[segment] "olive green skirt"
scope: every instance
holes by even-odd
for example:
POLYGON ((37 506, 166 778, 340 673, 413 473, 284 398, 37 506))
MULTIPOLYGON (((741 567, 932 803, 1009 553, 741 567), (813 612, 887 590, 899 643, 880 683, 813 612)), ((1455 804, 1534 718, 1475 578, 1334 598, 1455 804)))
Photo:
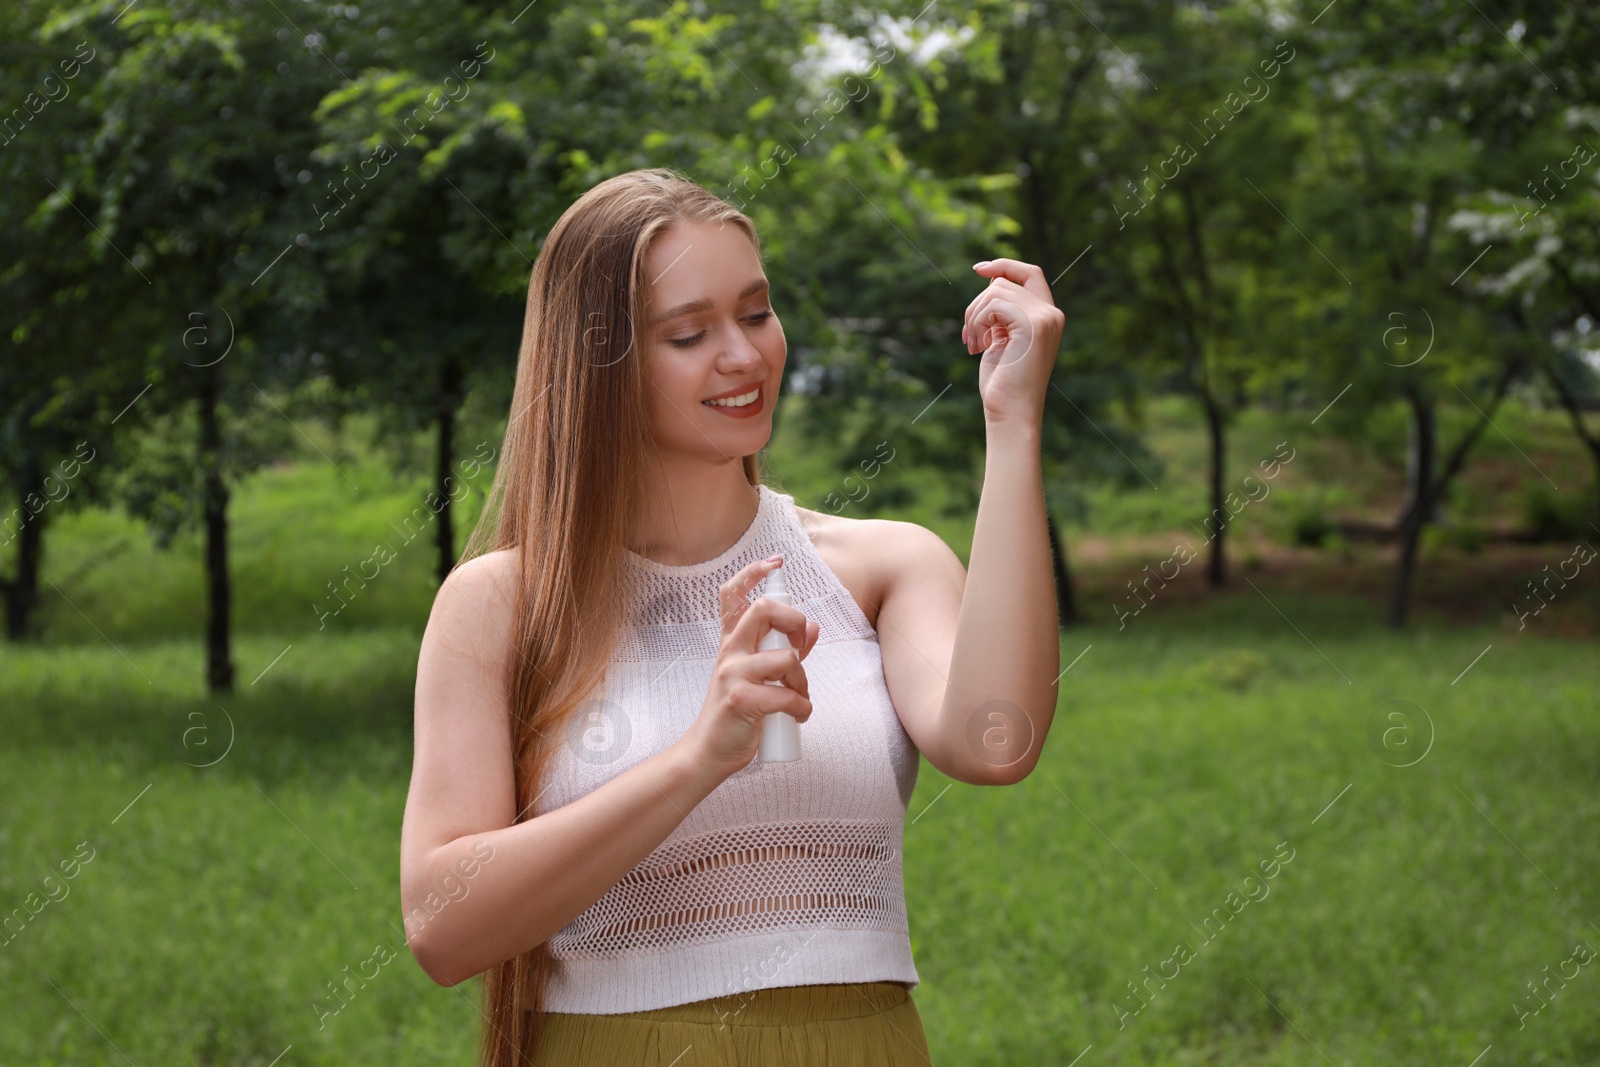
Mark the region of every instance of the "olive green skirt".
POLYGON ((932 1063, 920 1016, 907 988, 897 981, 766 988, 659 1009, 610 1015, 547 1012, 537 1067, 746 1067, 769 1064, 790 1067, 928 1067, 932 1063))

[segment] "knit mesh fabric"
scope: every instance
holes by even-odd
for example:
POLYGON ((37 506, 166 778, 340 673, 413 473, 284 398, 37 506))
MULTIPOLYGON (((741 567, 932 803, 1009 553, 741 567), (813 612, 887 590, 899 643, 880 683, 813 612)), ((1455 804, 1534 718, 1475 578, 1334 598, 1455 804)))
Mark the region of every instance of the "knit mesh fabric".
POLYGON ((618 642, 602 689, 581 708, 552 762, 549 778, 534 807, 538 815, 573 802, 681 739, 700 713, 722 637, 718 588, 749 563, 780 553, 793 606, 819 625, 819 639, 804 662, 814 711, 799 728, 801 759, 766 765, 756 756, 695 807, 663 843, 548 942, 554 966, 546 1010, 603 1015, 654 1009, 761 988, 823 983, 894 981, 917 986, 906 915, 901 855, 906 808, 917 777, 918 755, 888 696, 876 632, 850 593, 816 551, 799 520, 792 497, 761 485, 757 516, 735 545, 710 561, 673 567, 628 552, 625 568, 634 611, 618 642))

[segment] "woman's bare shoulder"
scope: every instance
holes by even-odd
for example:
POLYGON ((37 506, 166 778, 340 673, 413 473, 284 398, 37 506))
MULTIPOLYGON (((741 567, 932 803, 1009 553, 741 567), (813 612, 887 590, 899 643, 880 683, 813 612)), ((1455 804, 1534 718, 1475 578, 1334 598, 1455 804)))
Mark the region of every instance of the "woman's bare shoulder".
POLYGON ((468 572, 479 580, 488 580, 498 584, 509 579, 518 560, 518 551, 514 548, 492 550, 461 562, 451 571, 452 576, 458 572, 468 572))
POLYGON ((453 590, 478 600, 487 599, 509 603, 514 589, 519 555, 515 548, 490 551, 461 562, 450 572, 441 588, 453 585, 453 590))
POLYGON ((487 552, 459 563, 448 575, 436 594, 428 625, 430 633, 455 648, 476 648, 485 652, 501 652, 510 632, 519 558, 515 548, 487 552))
POLYGON ((909 540, 919 542, 925 538, 938 536, 920 525, 902 520, 852 517, 808 510, 798 506, 794 509, 819 555, 852 594, 868 620, 876 627, 878 611, 898 572, 896 562, 909 540))
POLYGON ((814 545, 821 549, 824 545, 843 549, 856 558, 891 556, 910 539, 921 542, 939 535, 916 523, 905 520, 854 517, 815 511, 796 505, 795 510, 814 545))

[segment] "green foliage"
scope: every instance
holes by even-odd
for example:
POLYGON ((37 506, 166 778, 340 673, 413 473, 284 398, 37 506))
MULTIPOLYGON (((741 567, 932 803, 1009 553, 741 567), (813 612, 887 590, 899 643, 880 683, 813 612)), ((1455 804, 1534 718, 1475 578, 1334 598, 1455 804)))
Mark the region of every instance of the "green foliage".
POLYGON ((1555 491, 1541 481, 1528 481, 1521 495, 1521 517, 1526 534, 1536 541, 1564 541, 1573 538, 1586 538, 1594 534, 1593 523, 1597 517, 1593 498, 1555 491))
MULTIPOLYGON (((1600 316, 1590 282, 1600 268, 1600 190, 1575 148, 1592 127, 1594 25, 1570 10, 1437 12, 1394 0, 1352 9, 1230 3, 1200 7, 1146 0, 1091 9, 985 0, 853 10, 813 2, 667 10, 636 0, 498 8, 407 0, 375 8, 183 0, 154 7, 21 0, 0 15, 10 51, 0 79, 7 100, 22 100, 81 40, 96 56, 1 154, 5 253, 0 481, 20 500, 36 472, 92 436, 109 459, 122 436, 169 432, 206 387, 230 413, 248 411, 257 394, 323 381, 325 396, 287 414, 379 412, 394 453, 421 428, 447 424, 468 396, 509 396, 530 265, 559 214, 594 182, 633 166, 674 165, 754 216, 790 344, 790 387, 819 401, 794 409, 813 440, 840 440, 859 459, 888 437, 911 465, 961 472, 940 512, 971 510, 983 433, 974 366, 955 339, 962 307, 982 289, 965 265, 1001 254, 1040 264, 1069 323, 1048 400, 1043 457, 1057 515, 1106 530, 1171 528, 1209 510, 1204 477, 1214 464, 1234 483, 1258 397, 1345 437, 1373 477, 1403 470, 1407 427, 1396 397, 1415 395, 1439 414, 1441 447, 1501 448, 1496 432, 1474 439, 1503 369, 1519 385, 1542 373, 1582 398, 1595 386, 1580 357, 1600 316), (1185 417, 1201 425, 1208 405, 1226 425, 1223 452, 1172 462, 1146 427, 1145 410, 1169 395, 1189 398, 1185 417), (196 319, 240 342, 209 381, 187 339, 196 319), (1584 175, 1533 185, 1547 165, 1584 175)), ((1326 543, 1327 523, 1307 518, 1298 541, 1326 543)), ((872 506, 908 502, 891 477, 872 506)), ((132 507, 161 495, 129 476, 132 507)), ((1470 511, 1494 511, 1505 487, 1476 497, 1470 511)))
POLYGON ((1326 546, 1339 529, 1332 510, 1348 498, 1336 487, 1319 487, 1313 486, 1300 491, 1284 494, 1283 509, 1287 518, 1285 542, 1294 546, 1318 548, 1326 546))

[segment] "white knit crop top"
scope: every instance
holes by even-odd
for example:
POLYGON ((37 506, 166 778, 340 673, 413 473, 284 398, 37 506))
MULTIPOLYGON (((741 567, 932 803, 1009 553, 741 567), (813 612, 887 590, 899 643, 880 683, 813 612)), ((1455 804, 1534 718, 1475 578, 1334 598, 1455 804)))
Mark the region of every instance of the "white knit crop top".
POLYGON ((553 966, 545 1007, 550 1012, 613 1014, 654 1009, 769 987, 884 981, 918 985, 909 939, 901 861, 906 809, 917 778, 919 756, 889 699, 876 632, 851 595, 815 550, 795 510, 793 498, 762 485, 756 518, 736 543, 716 558, 697 564, 671 567, 628 551, 625 567, 635 613, 621 634, 602 688, 576 713, 572 730, 558 749, 534 809, 537 815, 570 803, 681 739, 700 713, 720 643, 718 587, 749 563, 781 552, 792 604, 820 627, 818 641, 804 662, 814 711, 800 727, 801 759, 766 765, 756 756, 697 805, 663 843, 549 942, 553 966))

